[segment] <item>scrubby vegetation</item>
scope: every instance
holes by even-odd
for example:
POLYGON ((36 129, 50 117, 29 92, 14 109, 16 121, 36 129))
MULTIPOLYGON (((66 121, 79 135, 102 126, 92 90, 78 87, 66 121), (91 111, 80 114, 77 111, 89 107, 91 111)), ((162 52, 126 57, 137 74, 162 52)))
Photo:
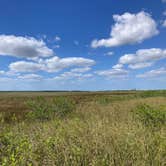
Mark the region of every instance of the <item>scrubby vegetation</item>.
POLYGON ((136 112, 138 116, 138 118, 142 121, 145 126, 150 127, 161 127, 162 125, 166 125, 166 107, 164 107, 154 108, 146 104, 142 104, 137 107, 137 112, 136 112))
POLYGON ((43 97, 38 97, 34 100, 29 100, 27 103, 31 111, 27 113, 27 118, 29 119, 31 118, 35 120, 37 119, 42 120, 50 120, 56 117, 65 117, 65 116, 75 110, 75 105, 74 101, 66 97, 58 97, 54 98, 50 101, 47 100, 43 97))
POLYGON ((118 165, 155 166, 164 166, 166 162, 166 98, 165 91, 159 92, 151 91, 153 92, 136 92, 84 93, 76 93, 68 95, 44 95, 41 93, 41 97, 37 97, 38 95, 20 96, 15 95, 15 99, 12 95, 4 96, 0 95, 0 103, 3 107, 0 113, 0 165, 4 166, 44 165, 73 165, 71 166, 86 165, 102 166, 111 165, 118 165), (9 109, 11 104, 15 110, 9 109))

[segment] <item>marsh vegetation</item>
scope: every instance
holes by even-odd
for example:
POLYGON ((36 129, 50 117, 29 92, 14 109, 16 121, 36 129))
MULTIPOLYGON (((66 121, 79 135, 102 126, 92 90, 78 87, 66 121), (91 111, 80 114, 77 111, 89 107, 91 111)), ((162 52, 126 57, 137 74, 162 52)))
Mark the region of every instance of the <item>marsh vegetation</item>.
POLYGON ((105 166, 113 165, 128 166, 133 165, 140 166, 164 166, 166 163, 166 91, 126 91, 122 92, 86 92, 50 93, 46 92, 36 93, 0 93, 0 165, 4 166, 45 165, 63 165, 80 166, 84 165, 105 166))

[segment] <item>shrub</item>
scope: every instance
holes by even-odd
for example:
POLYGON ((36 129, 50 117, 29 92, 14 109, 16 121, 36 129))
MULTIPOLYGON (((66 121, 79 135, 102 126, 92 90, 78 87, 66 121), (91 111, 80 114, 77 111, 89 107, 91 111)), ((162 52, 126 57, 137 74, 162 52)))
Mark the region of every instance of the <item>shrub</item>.
POLYGON ((164 90, 157 90, 159 91, 152 90, 148 90, 150 91, 144 91, 140 93, 140 96, 144 98, 149 97, 161 96, 165 97, 166 95, 166 91, 164 90))
POLYGON ((31 145, 29 141, 25 136, 20 138, 20 137, 13 135, 15 134, 11 132, 7 132, 5 133, 1 133, 0 136, 0 165, 5 166, 10 165, 14 166, 19 165, 31 165, 31 156, 29 155, 31 151, 31 145))
POLYGON ((27 116, 29 118, 43 120, 49 119, 50 115, 49 116, 50 112, 49 106, 46 101, 43 97, 37 97, 37 99, 33 100, 29 100, 27 103, 29 107, 31 110, 32 111, 28 113, 27 116))
POLYGON ((109 97, 103 96, 101 97, 99 97, 98 100, 99 104, 107 105, 108 104, 112 101, 111 100, 109 97))
POLYGON ((28 117, 30 118, 42 120, 48 120, 54 118, 55 116, 58 117, 63 117, 74 110, 75 109, 75 105, 73 101, 68 98, 64 97, 59 97, 55 98, 51 101, 49 101, 42 97, 38 97, 37 100, 32 100, 28 101, 28 105, 31 109, 32 111, 28 113, 28 117))
POLYGON ((137 109, 136 114, 137 112, 138 117, 143 123, 146 126, 151 126, 155 127, 163 125, 166 123, 166 111, 161 109, 155 109, 152 107, 146 104, 142 104, 138 106, 137 109))
POLYGON ((63 117, 67 115, 67 114, 72 112, 75 108, 75 106, 76 106, 74 101, 66 97, 58 97, 53 100, 52 110, 57 113, 55 114, 60 117, 63 117))

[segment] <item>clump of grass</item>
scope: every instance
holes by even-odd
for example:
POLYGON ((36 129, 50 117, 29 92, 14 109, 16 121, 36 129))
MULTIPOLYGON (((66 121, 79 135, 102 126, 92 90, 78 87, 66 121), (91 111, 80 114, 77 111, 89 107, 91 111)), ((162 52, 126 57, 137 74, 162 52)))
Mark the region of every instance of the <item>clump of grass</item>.
POLYGON ((144 91, 140 93, 140 96, 145 98, 148 97, 153 97, 162 96, 166 96, 166 90, 160 90, 156 91, 154 90, 150 90, 148 91, 144 91))
POLYGON ((98 103, 101 104, 106 105, 110 103, 111 101, 111 99, 110 98, 105 96, 102 96, 98 98, 98 103))
POLYGON ((50 101, 46 100, 44 97, 39 97, 35 100, 29 100, 27 103, 29 107, 32 111, 28 112, 27 117, 29 118, 43 120, 49 120, 55 117, 64 117, 68 114, 72 112, 75 108, 75 102, 66 97, 57 97, 50 101))
POLYGON ((72 100, 66 97, 56 97, 58 98, 54 98, 52 104, 52 111, 55 112, 58 117, 64 117, 68 114, 72 112, 74 109, 75 111, 76 105, 74 101, 75 100, 72 100))
POLYGON ((46 101, 45 98, 41 97, 37 97, 35 100, 31 100, 27 101, 27 104, 31 111, 27 113, 27 117, 30 118, 34 119, 45 120, 49 119, 51 115, 49 114, 51 113, 49 107, 50 107, 46 101))
POLYGON ((146 104, 141 104, 137 106, 136 112, 138 117, 144 125, 150 127, 148 126, 153 127, 160 127, 162 125, 166 124, 166 110, 159 108, 157 109, 150 106, 146 104))
POLYGON ((10 165, 14 166, 19 165, 31 165, 31 160, 30 162, 31 155, 30 157, 31 152, 31 148, 32 148, 30 143, 28 139, 24 136, 19 137, 12 132, 8 131, 10 132, 5 132, 0 134, 0 165, 5 166, 10 165))
POLYGON ((19 121, 18 117, 17 117, 15 112, 1 112, 0 115, 0 123, 14 123, 19 121))

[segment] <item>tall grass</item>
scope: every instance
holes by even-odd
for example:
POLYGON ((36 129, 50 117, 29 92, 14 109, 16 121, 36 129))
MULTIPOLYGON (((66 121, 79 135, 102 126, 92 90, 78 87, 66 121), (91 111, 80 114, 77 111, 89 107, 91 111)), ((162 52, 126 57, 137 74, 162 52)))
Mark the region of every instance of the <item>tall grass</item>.
POLYGON ((161 127, 162 125, 166 125, 166 108, 157 108, 157 109, 150 106, 146 104, 140 104, 142 105, 138 105, 136 110, 136 114, 137 114, 139 119, 142 121, 145 126, 150 127, 161 127))
POLYGON ((81 102, 76 105, 70 98, 58 98, 50 100, 39 98, 30 101, 29 109, 33 116, 33 120, 30 118, 14 124, 8 124, 3 121, 3 116, 1 116, 0 129, 0 165, 6 166, 29 165, 70 165, 74 166, 91 165, 98 166, 121 165, 128 166, 133 165, 140 166, 164 166, 166 163, 166 134, 165 130, 166 128, 163 117, 163 113, 166 108, 165 97, 156 97, 145 99, 117 100, 119 101, 114 102, 101 97, 101 101, 99 98, 90 102, 81 102), (159 128, 156 124, 152 127, 146 127, 156 123, 162 119, 159 128), (49 118, 44 116, 50 111, 49 118), (153 119, 151 122, 151 116, 152 115, 153 119))
POLYGON ((34 100, 29 100, 27 103, 31 111, 29 113, 28 111, 27 118, 29 118, 43 120, 49 120, 56 117, 64 117, 75 109, 75 105, 74 101, 66 97, 58 97, 54 98, 50 101, 47 100, 43 97, 38 97, 34 100))

